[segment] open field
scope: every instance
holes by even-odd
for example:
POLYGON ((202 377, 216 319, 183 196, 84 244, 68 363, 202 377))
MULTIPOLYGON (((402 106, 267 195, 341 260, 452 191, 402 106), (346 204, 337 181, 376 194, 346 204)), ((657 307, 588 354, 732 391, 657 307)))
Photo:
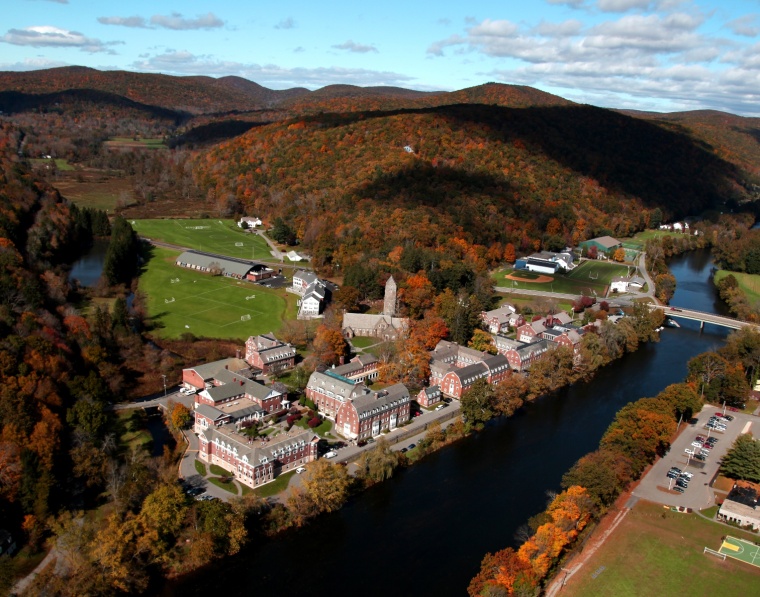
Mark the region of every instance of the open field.
POLYGON ((34 158, 29 160, 32 164, 39 166, 49 165, 49 162, 54 162, 57 170, 62 172, 73 171, 75 170, 75 167, 69 164, 68 160, 59 158, 53 158, 49 159, 45 158, 34 158))
POLYGON ((512 288, 516 293, 520 290, 540 290, 560 293, 604 296, 610 281, 615 276, 626 275, 629 270, 628 266, 602 261, 585 261, 567 274, 548 275, 507 268, 495 272, 492 277, 497 286, 512 288))
POLYGON ((140 138, 136 139, 129 137, 115 137, 103 143, 105 146, 112 149, 129 149, 134 148, 157 149, 167 149, 162 138, 140 138))
POLYGON ((508 303, 521 309, 529 305, 535 312, 545 311, 547 303, 550 302, 557 311, 571 312, 572 306, 570 302, 557 299, 534 296, 520 296, 519 294, 507 293, 508 294, 501 293, 497 295, 499 298, 498 308, 508 303))
POLYGON ((176 266, 175 262, 178 252, 154 247, 152 255, 139 279, 139 290, 146 295, 150 321, 159 327, 153 332, 158 336, 166 338, 176 338, 185 333, 214 338, 246 339, 250 336, 280 330, 286 308, 285 291, 272 289, 225 277, 208 275, 176 266))
POLYGON ((744 533, 705 519, 696 514, 681 514, 647 502, 639 501, 610 537, 576 574, 571 577, 562 591, 562 595, 573 596, 600 595, 607 596, 655 596, 689 594, 719 596, 756 594, 760 581, 760 569, 741 563, 703 553, 704 546, 716 550, 722 545, 721 537, 727 534, 758 541, 758 536, 744 533))
POLYGON ((174 219, 150 219, 148 220, 131 220, 134 229, 140 236, 176 245, 233 257, 263 261, 275 261, 265 240, 256 234, 243 232, 233 220, 203 219, 190 220, 174 219))
POLYGON ((626 276, 634 269, 633 267, 605 261, 596 261, 586 260, 568 274, 568 277, 575 280, 588 281, 592 281, 606 286, 610 284, 613 278, 617 276, 626 276))
POLYGON ((132 185, 128 179, 119 177, 110 177, 98 172, 88 171, 79 171, 75 174, 69 173, 58 177, 54 180, 54 185, 64 197, 71 200, 79 206, 99 209, 113 213, 116 207, 117 202, 121 199, 123 203, 128 203, 133 200, 132 185))
POLYGON ((666 236, 682 236, 684 233, 664 230, 646 230, 639 232, 631 238, 625 239, 621 239, 624 247, 639 250, 643 250, 645 244, 647 240, 666 236))
POLYGON ((714 280, 716 284, 728 275, 733 275, 739 284, 739 288, 745 295, 750 304, 756 304, 760 299, 760 275, 756 275, 730 271, 726 270, 718 270, 715 274, 714 280))

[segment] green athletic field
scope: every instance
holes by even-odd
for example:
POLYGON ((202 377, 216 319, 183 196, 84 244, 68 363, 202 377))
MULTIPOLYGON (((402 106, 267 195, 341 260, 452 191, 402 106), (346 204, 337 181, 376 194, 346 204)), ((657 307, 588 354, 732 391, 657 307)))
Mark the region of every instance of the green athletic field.
POLYGON ((732 274, 736 279, 739 285, 739 289, 744 293, 748 301, 753 305, 760 301, 760 275, 742 273, 725 270, 719 270, 715 273, 714 280, 716 284, 725 277, 732 274))
POLYGON ((591 261, 586 261, 567 274, 547 275, 520 270, 504 269, 496 272, 491 276, 497 286, 509 288, 516 292, 523 290, 537 290, 579 295, 583 294, 591 296, 595 295, 600 297, 604 297, 612 277, 626 275, 629 270, 627 266, 609 262, 591 261), (553 279, 549 281, 535 281, 547 277, 553 279), (517 280, 511 279, 506 276, 520 278, 517 280))
POLYGON ((591 281, 605 286, 609 285, 614 277, 619 276, 627 276, 630 271, 635 271, 635 268, 607 261, 594 261, 586 260, 569 273, 567 276, 572 279, 584 282, 591 281))
POLYGON ((257 234, 243 232, 233 220, 203 219, 194 220, 176 219, 147 219, 130 221, 137 234, 143 237, 161 241, 179 246, 233 257, 263 261, 275 261, 265 240, 257 234))
POLYGON ((760 568, 760 546, 745 540, 736 538, 730 536, 726 536, 723 541, 718 551, 727 556, 747 563, 760 568))
POLYGON ((179 252, 155 247, 152 255, 139 279, 139 290, 146 295, 149 318, 157 327, 155 334, 167 338, 176 338, 187 332, 199 337, 246 339, 252 335, 278 331, 282 325, 287 303, 284 290, 274 290, 250 283, 221 276, 214 276, 179 267, 175 263, 179 252))

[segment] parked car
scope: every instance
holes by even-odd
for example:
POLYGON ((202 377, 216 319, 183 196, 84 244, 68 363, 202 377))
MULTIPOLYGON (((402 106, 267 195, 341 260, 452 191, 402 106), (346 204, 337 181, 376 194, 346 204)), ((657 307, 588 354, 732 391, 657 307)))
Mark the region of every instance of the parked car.
POLYGON ((679 486, 675 486, 674 488, 673 486, 673 490, 679 493, 685 493, 685 489, 679 486))
POLYGON ((731 415, 724 415, 724 419, 728 420, 730 422, 734 420, 734 417, 731 415))
POLYGON ((406 453, 408 450, 407 448, 403 448, 399 451, 402 453, 406 453))
POLYGON ((306 471, 306 468, 304 467, 298 467, 295 472, 298 474, 301 474, 306 471))
POLYGON ((407 449, 410 450, 414 449, 416 446, 416 444, 415 443, 411 443, 408 447, 407 445, 407 449))
POLYGON ((707 460, 707 458, 706 456, 701 454, 698 454, 693 457, 696 459, 703 462, 707 460))
POLYGON ((193 497, 198 496, 199 496, 205 493, 207 491, 202 487, 190 487, 190 488, 186 490, 186 494, 193 497))
POLYGON ((325 458, 329 459, 334 458, 337 456, 337 452, 331 450, 324 454, 324 458, 325 458))
POLYGON ((695 441, 691 443, 691 446, 696 447, 702 447, 703 443, 698 441, 695 441))

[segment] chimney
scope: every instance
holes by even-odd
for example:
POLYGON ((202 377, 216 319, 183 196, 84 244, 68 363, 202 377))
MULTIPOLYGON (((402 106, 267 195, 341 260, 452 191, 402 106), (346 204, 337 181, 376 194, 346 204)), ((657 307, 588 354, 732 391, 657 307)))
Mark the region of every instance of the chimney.
POLYGON ((236 358, 239 359, 240 359, 240 351, 238 348, 236 351, 236 358))
POLYGON ((243 387, 244 383, 241 379, 239 383, 241 387, 242 385, 243 387))

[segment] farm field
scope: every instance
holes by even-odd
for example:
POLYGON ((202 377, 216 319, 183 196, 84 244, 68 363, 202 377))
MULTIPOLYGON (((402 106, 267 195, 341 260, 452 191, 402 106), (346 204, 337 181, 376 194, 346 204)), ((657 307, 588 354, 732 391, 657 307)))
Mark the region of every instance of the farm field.
POLYGON ((549 275, 530 272, 523 270, 504 269, 495 272, 492 276, 497 286, 510 288, 517 292, 521 290, 540 290, 559 293, 595 295, 600 297, 605 296, 611 279, 616 276, 625 275, 630 271, 628 266, 600 261, 585 261, 567 274, 549 275))
POLYGON ((139 148, 152 149, 166 149, 167 147, 162 138, 140 138, 136 139, 129 137, 115 137, 103 143, 105 146, 113 149, 139 148))
POLYGON ((149 319, 156 325, 155 335, 165 338, 177 338, 186 332, 201 337, 245 340, 252 335, 278 331, 281 327, 287 306, 284 290, 274 290, 247 282, 220 276, 213 276, 175 266, 175 261, 179 252, 155 247, 152 255, 139 279, 139 290, 146 295, 149 319))
POLYGON ((728 534, 755 541, 758 537, 702 518, 697 514, 683 514, 664 509, 660 505, 639 501, 609 538, 575 575, 569 578, 561 593, 569 597, 590 595, 649 596, 676 595, 686 593, 717 596, 755 594, 760 578, 760 568, 703 553, 704 546, 716 550, 722 545, 721 537, 728 534))
POLYGON ((646 241, 653 238, 657 238, 665 236, 682 236, 684 233, 664 230, 645 230, 635 234, 632 238, 622 239, 623 247, 638 250, 638 251, 643 250, 646 241))
POLYGON ((275 261, 265 240, 256 234, 243 232, 233 220, 203 219, 147 219, 145 220, 130 220, 137 234, 143 237, 193 249, 239 258, 273 262, 275 261))
POLYGON ((75 176, 72 172, 55 180, 55 186, 63 196, 77 204, 78 206, 99 209, 113 213, 118 202, 121 198, 122 203, 127 204, 133 201, 132 188, 130 181, 124 178, 100 176, 96 173, 91 171, 78 171, 75 176))
POLYGON ((719 270, 715 273, 714 280, 716 284, 728 275, 733 275, 737 280, 740 289, 745 295, 750 304, 754 304, 760 301, 760 275, 749 274, 737 272, 733 272, 726 270, 719 270))
POLYGON ((75 169, 66 159, 54 158, 46 159, 48 158, 34 158, 29 160, 32 164, 39 165, 48 165, 50 161, 54 162, 57 170, 63 172, 70 171, 74 171, 75 169))

